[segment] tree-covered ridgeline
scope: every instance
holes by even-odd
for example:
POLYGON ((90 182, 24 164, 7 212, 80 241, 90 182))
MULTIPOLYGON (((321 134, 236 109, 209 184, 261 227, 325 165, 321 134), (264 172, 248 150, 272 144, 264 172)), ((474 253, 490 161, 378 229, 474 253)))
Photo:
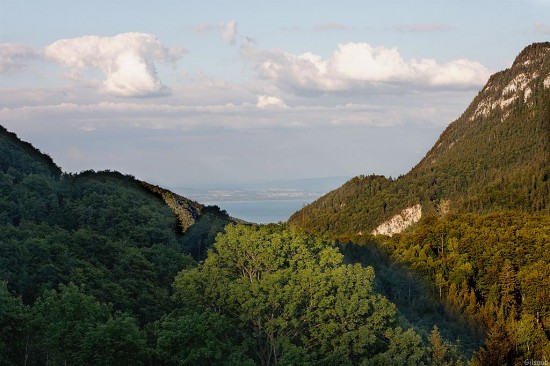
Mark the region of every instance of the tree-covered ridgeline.
MULTIPOLYGON (((121 364, 117 362, 74 360, 77 354, 82 357, 84 346, 75 340, 73 350, 58 356, 54 347, 65 347, 71 343, 68 337, 55 346, 49 343, 43 343, 50 333, 37 330, 37 321, 47 316, 49 305, 36 313, 35 309, 53 290, 62 295, 65 291, 78 292, 88 300, 101 305, 103 316, 92 321, 102 325, 101 332, 119 332, 114 327, 136 327, 142 333, 156 321, 174 309, 171 284, 177 272, 196 262, 189 254, 203 254, 226 224, 231 221, 227 214, 216 207, 189 207, 195 202, 181 201, 183 208, 167 206, 160 195, 133 177, 110 171, 100 172, 87 171, 77 174, 66 174, 47 156, 2 127, 0 131, 0 281, 3 287, 2 298, 8 305, 0 315, 3 335, 0 351, 4 360, 0 364, 30 365, 53 364, 121 364), (182 209, 192 209, 200 213, 192 217, 195 221, 185 234, 181 224, 182 209)), ((147 363, 152 356, 142 352, 142 362, 147 363)), ((176 204, 180 203, 178 195, 172 195, 176 204)), ((104 348, 110 343, 106 338, 104 348)))
MULTIPOLYGON (((369 264, 381 249, 387 255, 387 264, 377 265, 377 273, 390 273, 397 267, 407 267, 412 273, 404 278, 380 282, 381 291, 400 307, 428 308, 431 301, 415 298, 409 305, 409 291, 418 287, 416 276, 431 290, 434 296, 445 302, 444 312, 452 314, 465 325, 480 329, 486 342, 473 361, 475 365, 513 365, 528 359, 550 360, 550 327, 547 315, 550 259, 549 254, 550 174, 550 89, 547 84, 550 73, 550 42, 530 45, 519 54, 511 68, 494 74, 461 117, 450 124, 424 158, 408 173, 395 179, 374 175, 356 177, 293 215, 289 220, 290 225, 318 235, 324 235, 345 244, 346 256, 349 260, 369 264), (404 233, 391 238, 371 236, 373 229, 402 211, 402 209, 421 204, 423 219, 404 233)), ((413 312, 408 318, 414 321, 417 316, 413 312)))
POLYGON ((329 193, 297 212, 289 219, 289 223, 315 233, 321 233, 344 240, 359 233, 370 233, 375 227, 408 207, 421 203, 424 214, 448 212, 486 214, 494 211, 513 210, 550 214, 550 89, 545 82, 550 74, 550 42, 531 45, 519 54, 511 68, 494 74, 463 114, 448 126, 424 158, 408 173, 395 179, 375 175, 355 177, 341 187, 329 193))

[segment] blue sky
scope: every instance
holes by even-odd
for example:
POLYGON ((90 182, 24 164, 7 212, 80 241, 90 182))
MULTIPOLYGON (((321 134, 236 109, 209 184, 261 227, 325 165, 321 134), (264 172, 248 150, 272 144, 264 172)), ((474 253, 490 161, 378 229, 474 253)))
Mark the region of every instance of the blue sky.
POLYGON ((114 169, 166 186, 198 186, 207 184, 379 173, 394 176, 406 173, 425 154, 445 127, 461 114, 492 73, 510 66, 517 54, 529 44, 550 39, 550 0, 483 1, 392 1, 54 1, 0 0, 0 123, 49 154, 67 171, 114 169))

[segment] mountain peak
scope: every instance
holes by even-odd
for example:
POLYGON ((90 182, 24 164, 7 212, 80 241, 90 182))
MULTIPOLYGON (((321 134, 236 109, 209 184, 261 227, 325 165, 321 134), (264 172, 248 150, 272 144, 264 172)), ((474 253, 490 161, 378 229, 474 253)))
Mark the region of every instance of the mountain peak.
POLYGON ((480 119, 484 119, 496 113, 501 113, 499 120, 501 121, 510 115, 510 110, 515 109, 514 103, 532 104, 535 96, 537 92, 550 87, 550 42, 543 43, 535 43, 525 48, 516 58, 511 68, 505 70, 492 75, 487 83, 474 100, 465 113, 469 121, 474 121, 480 119))
POLYGON ((335 237, 344 237, 370 231, 403 215, 404 210, 420 205, 422 214, 467 213, 488 213, 497 210, 518 210, 528 212, 550 212, 550 171, 550 42, 533 44, 525 48, 517 57, 512 66, 491 76, 487 83, 460 117, 449 125, 422 160, 408 174, 374 189, 369 181, 353 180, 309 205, 288 220, 309 230, 328 232, 335 237))
POLYGON ((550 54, 550 42, 542 42, 540 43, 534 43, 524 48, 519 54, 516 58, 512 66, 513 67, 520 65, 529 64, 533 62, 544 62, 545 58, 547 61, 550 54))

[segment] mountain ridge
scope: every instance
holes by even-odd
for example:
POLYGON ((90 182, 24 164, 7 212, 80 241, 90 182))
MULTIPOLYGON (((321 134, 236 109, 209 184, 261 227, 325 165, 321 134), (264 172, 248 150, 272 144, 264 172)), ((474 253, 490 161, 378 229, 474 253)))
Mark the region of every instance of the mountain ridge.
POLYGON ((550 46, 550 42, 533 44, 525 48, 516 58, 512 66, 491 76, 488 81, 461 116, 446 128, 422 160, 406 174, 394 180, 375 176, 360 176, 352 179, 339 188, 327 194, 290 217, 289 223, 311 231, 325 233, 334 238, 352 236, 372 231, 379 225, 398 215, 406 209, 421 203, 423 215, 441 214, 445 212, 465 213, 470 212, 486 213, 496 210, 521 210, 529 212, 550 212, 550 181, 550 80, 550 46))

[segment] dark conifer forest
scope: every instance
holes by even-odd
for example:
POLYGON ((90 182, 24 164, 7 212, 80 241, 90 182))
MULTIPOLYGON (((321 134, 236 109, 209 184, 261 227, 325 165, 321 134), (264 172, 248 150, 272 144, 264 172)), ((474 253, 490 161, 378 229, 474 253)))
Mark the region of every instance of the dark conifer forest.
POLYGON ((405 175, 395 179, 372 175, 356 177, 293 215, 286 224, 255 225, 233 218, 218 206, 206 206, 136 178, 113 171, 66 173, 48 156, 0 126, 0 365, 377 365, 517 365, 529 360, 550 360, 550 90, 540 75, 550 75, 550 42, 527 46, 510 69, 494 74, 463 115, 450 125, 421 162, 405 175), (392 221, 391 232, 378 229, 410 208, 422 213, 413 221, 392 221))

